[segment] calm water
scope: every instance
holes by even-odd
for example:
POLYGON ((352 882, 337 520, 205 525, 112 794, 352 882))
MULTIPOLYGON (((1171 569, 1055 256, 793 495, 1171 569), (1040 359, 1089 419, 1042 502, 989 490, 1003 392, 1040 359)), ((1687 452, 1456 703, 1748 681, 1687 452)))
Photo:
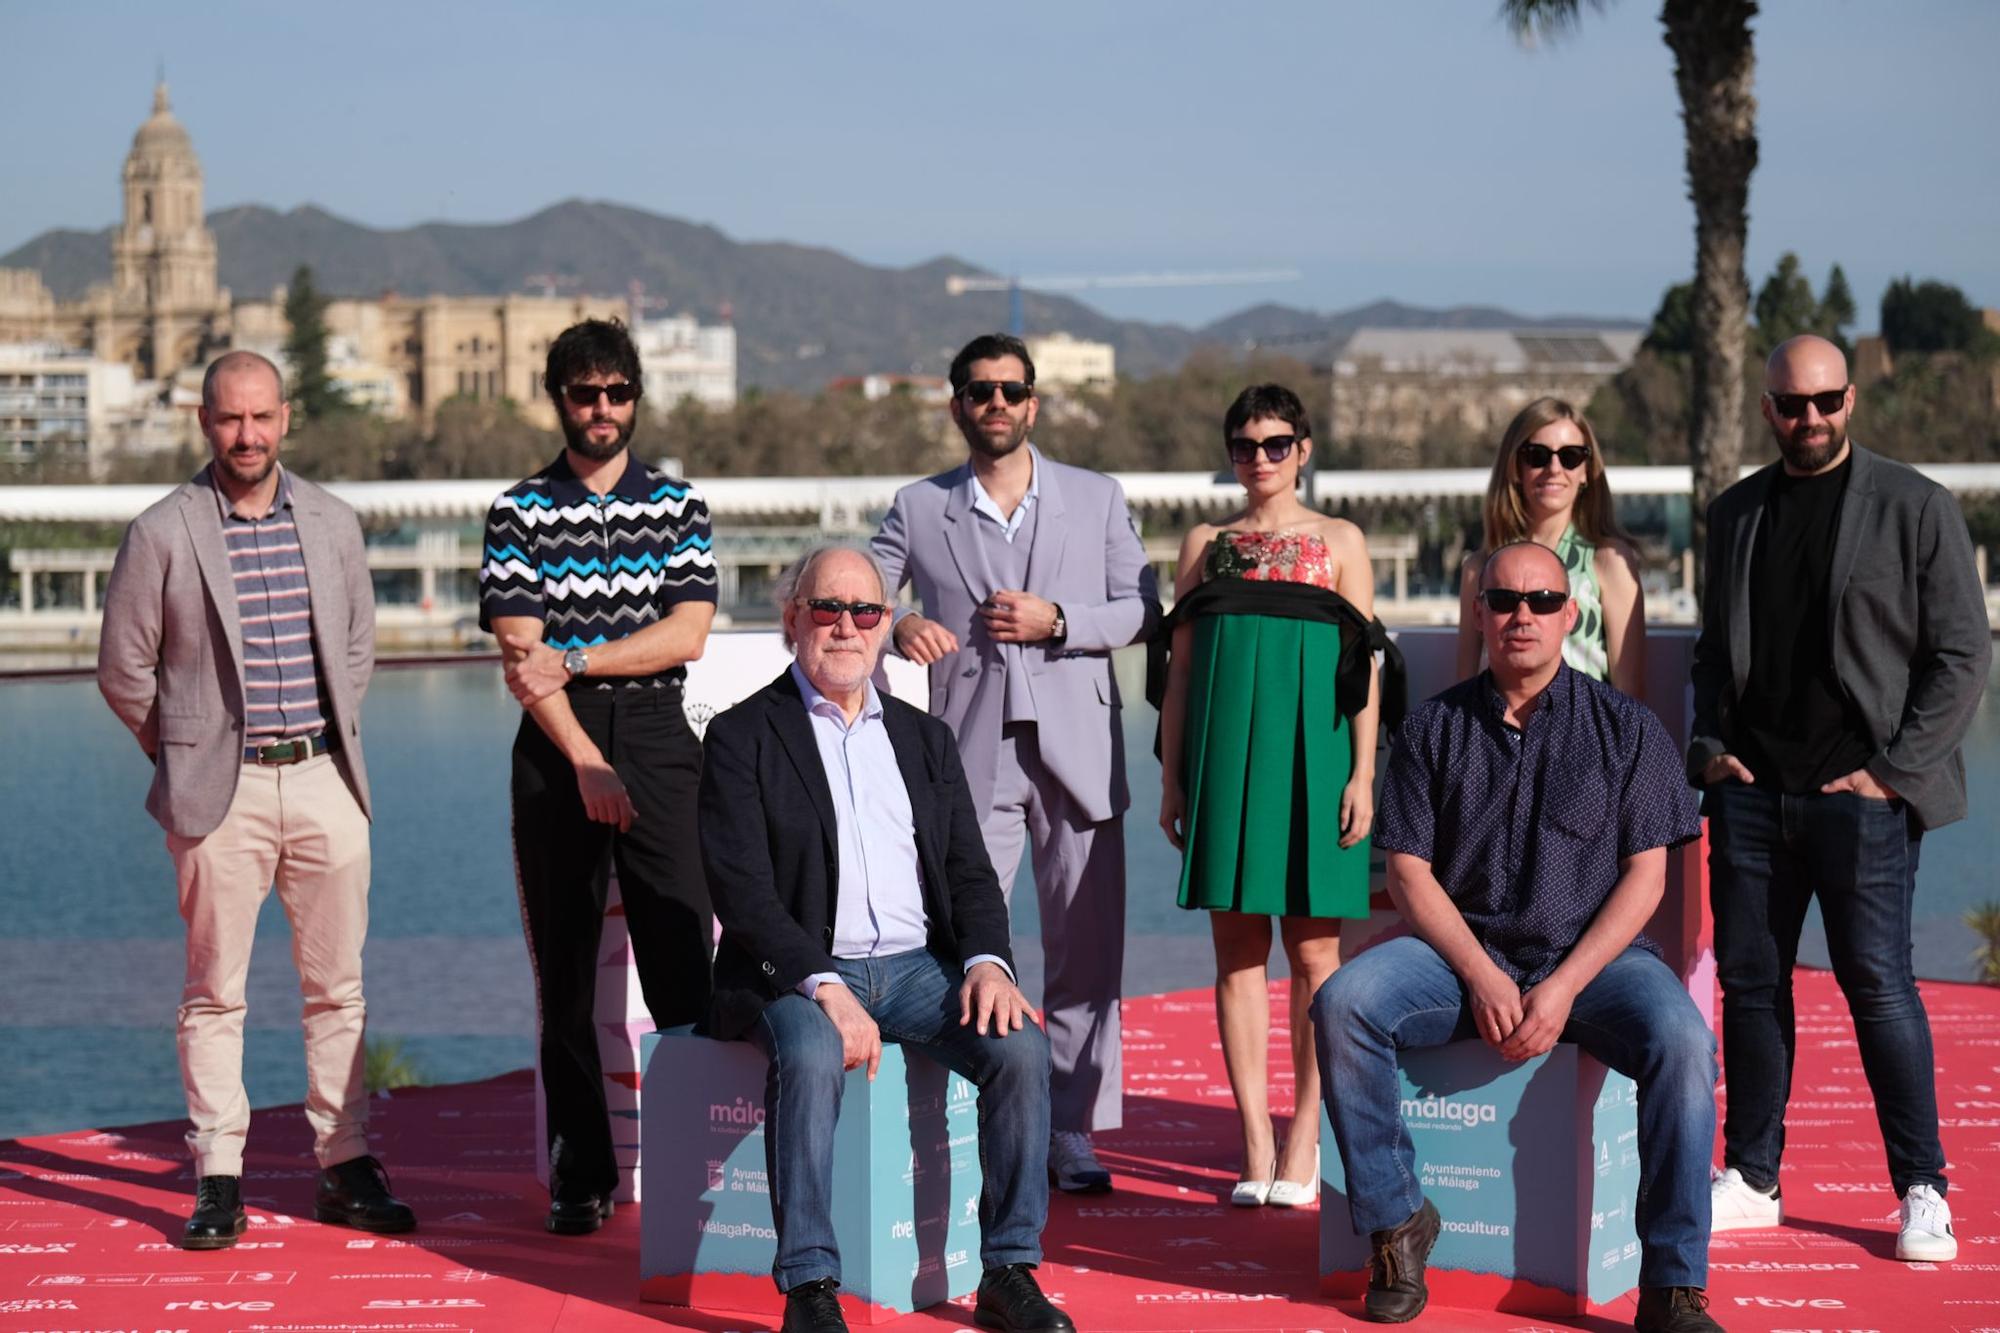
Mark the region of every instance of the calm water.
MULTIPOLYGON (((180 985, 182 929, 161 832, 141 808, 150 768, 87 681, 0 684, 0 806, 7 814, 0 855, 0 1136, 182 1115, 172 1025, 180 985)), ((367 697, 368 758, 377 807, 368 971, 371 1038, 397 1038, 431 1082, 478 1078, 532 1064, 533 999, 512 878, 506 807, 509 744, 520 714, 490 664, 382 670, 367 697)), ((1120 655, 1134 804, 1128 823, 1129 896, 1126 989, 1132 994, 1203 985, 1212 980, 1206 916, 1173 906, 1179 861, 1156 828, 1160 776, 1151 752, 1155 714, 1140 701, 1144 659, 1132 651, 1120 655)), ((1960 921, 1967 907, 1995 896, 2000 837, 1990 814, 2000 796, 2000 677, 1994 680, 1967 744, 1975 816, 1925 839, 1919 883, 1917 964, 1926 977, 1969 979, 1974 938, 1960 921)), ((267 902, 252 971, 245 1072, 254 1105, 296 1102, 304 1088, 296 986, 282 910, 267 902)), ((1023 982, 1039 992, 1038 921, 1025 871, 1015 913, 1023 982)), ((1816 918, 1801 957, 1825 962, 1816 918)))

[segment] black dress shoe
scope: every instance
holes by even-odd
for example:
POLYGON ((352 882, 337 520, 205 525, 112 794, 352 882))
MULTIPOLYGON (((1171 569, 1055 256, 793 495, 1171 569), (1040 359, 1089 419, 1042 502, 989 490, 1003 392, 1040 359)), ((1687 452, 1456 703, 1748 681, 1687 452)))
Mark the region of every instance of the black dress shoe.
POLYGON ((1075 1333, 1074 1323, 1045 1297, 1033 1276, 1033 1264, 1011 1264, 988 1270, 981 1276, 973 1319, 980 1327, 1001 1330, 1005 1333, 1075 1333))
POLYGON ((210 1250, 232 1247, 246 1229, 247 1220, 240 1193, 240 1178, 236 1176, 214 1175, 199 1178, 195 1207, 184 1228, 183 1248, 191 1250, 210 1250))
POLYGON ((1395 1228, 1371 1233, 1370 1278, 1364 1301, 1364 1314, 1372 1321, 1398 1323, 1414 1319, 1427 1305, 1426 1264, 1442 1225, 1436 1207, 1426 1199, 1416 1213, 1395 1228))
POLYGON ((827 1278, 801 1284, 785 1292, 786 1301, 781 1333, 847 1333, 848 1328, 835 1294, 839 1284, 835 1279, 827 1278))
POLYGON ((391 1195, 386 1171, 373 1156, 363 1155, 324 1169, 318 1182, 315 1198, 315 1218, 322 1223, 346 1226, 375 1233, 399 1233, 414 1230, 417 1224, 413 1211, 391 1195))
POLYGON ((614 1203, 610 1191, 582 1191, 558 1184, 552 1196, 546 1224, 547 1232, 560 1235, 585 1235, 597 1231, 614 1212, 614 1203))
POLYGON ((1722 1326, 1707 1314, 1708 1301, 1704 1289, 1692 1287, 1643 1287, 1641 1291, 1634 1325, 1638 1333, 1723 1333, 1722 1326))

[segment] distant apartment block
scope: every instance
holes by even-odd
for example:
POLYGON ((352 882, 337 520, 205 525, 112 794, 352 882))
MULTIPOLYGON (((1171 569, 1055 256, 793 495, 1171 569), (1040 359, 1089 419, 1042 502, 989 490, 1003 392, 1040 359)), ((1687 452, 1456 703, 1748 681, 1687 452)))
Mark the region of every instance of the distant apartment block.
POLYGON ((112 452, 136 452, 175 447, 186 437, 180 413, 141 391, 129 366, 49 342, 0 344, 0 476, 38 460, 69 459, 99 470, 112 452))
POLYGON ((641 362, 645 399, 654 414, 663 417, 690 398, 707 407, 732 408, 737 400, 737 332, 730 324, 702 325, 692 314, 681 315, 634 322, 632 332, 641 362))
POLYGON ((1036 370, 1038 387, 1057 389, 1075 389, 1089 387, 1107 387, 1115 381, 1115 350, 1110 344, 1077 338, 1065 332, 1057 332, 1026 339, 1036 370))
POLYGON ((1335 352, 1330 431, 1337 440, 1364 440, 1414 447, 1446 426, 1497 437, 1511 418, 1533 398, 1552 394, 1582 405, 1604 384, 1630 364, 1644 335, 1641 330, 1565 330, 1537 328, 1494 330, 1361 328, 1335 352))

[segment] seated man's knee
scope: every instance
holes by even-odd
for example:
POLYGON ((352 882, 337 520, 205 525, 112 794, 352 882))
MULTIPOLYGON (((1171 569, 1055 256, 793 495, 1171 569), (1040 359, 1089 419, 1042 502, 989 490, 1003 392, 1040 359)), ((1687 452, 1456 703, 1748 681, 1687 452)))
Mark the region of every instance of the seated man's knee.
POLYGON ((1051 1060, 1050 1043, 1043 1029, 1033 1022, 1026 1022, 1020 1030, 1011 1032, 1002 1037, 989 1037, 983 1040, 987 1067, 980 1082, 981 1086, 1002 1082, 1016 1084, 1047 1086, 1051 1060))
POLYGON ((1654 1054, 1653 1064, 1676 1079, 1711 1087, 1717 1076, 1716 1039, 1692 1001, 1682 995, 1653 1015, 1647 1026, 1648 1042, 1654 1054))
POLYGON ((768 1040, 765 1044, 771 1060, 773 1076, 787 1089, 816 1090, 823 1094, 837 1096, 845 1075, 843 1046, 839 1032, 815 1005, 805 1001, 807 1008, 785 1016, 788 1021, 772 1022, 766 1017, 768 1040))

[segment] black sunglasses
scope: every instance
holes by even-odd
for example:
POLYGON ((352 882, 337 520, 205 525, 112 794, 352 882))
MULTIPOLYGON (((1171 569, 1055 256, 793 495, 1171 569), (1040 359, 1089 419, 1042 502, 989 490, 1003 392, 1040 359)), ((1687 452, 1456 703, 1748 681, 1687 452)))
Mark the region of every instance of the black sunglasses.
POLYGON ((1227 442, 1227 452, 1233 464, 1249 464, 1254 462, 1260 448, 1268 462, 1276 463, 1285 461, 1300 438, 1294 433, 1267 437, 1261 441, 1253 440, 1246 437, 1232 437, 1227 442))
POLYGON ((817 626, 830 627, 837 624, 843 612, 849 614, 856 630, 868 630, 874 628, 888 611, 888 607, 882 604, 863 602, 846 602, 829 598, 813 598, 806 601, 812 623, 817 626))
POLYGON ((604 385, 597 385, 572 383, 565 386, 563 392, 569 403, 579 407, 593 407, 601 393, 612 405, 624 405, 632 402, 640 395, 640 386, 630 382, 618 382, 604 385))
POLYGON ((1552 458, 1559 460, 1565 470, 1575 470, 1585 464, 1590 455, 1589 447, 1581 445, 1571 445, 1554 448, 1538 443, 1523 443, 1516 453, 1529 467, 1540 469, 1548 466, 1552 458))
POLYGON ((1549 589, 1522 591, 1495 588, 1483 590, 1479 593, 1480 599, 1489 610, 1500 616, 1511 615, 1524 600, 1533 614, 1540 616, 1552 615, 1562 610, 1570 599, 1568 592, 1549 589))
POLYGON ((1808 394, 1767 392, 1766 396, 1779 416, 1789 419, 1796 419, 1804 416, 1808 404, 1815 408, 1822 417, 1829 417, 1844 409, 1847 390, 1845 386, 1840 389, 1808 394))
POLYGON ((961 397, 968 405, 981 406, 988 402, 995 391, 999 391, 1008 405, 1019 405, 1032 395, 1033 387, 1029 382, 1015 380, 975 380, 969 382, 960 392, 961 397))

